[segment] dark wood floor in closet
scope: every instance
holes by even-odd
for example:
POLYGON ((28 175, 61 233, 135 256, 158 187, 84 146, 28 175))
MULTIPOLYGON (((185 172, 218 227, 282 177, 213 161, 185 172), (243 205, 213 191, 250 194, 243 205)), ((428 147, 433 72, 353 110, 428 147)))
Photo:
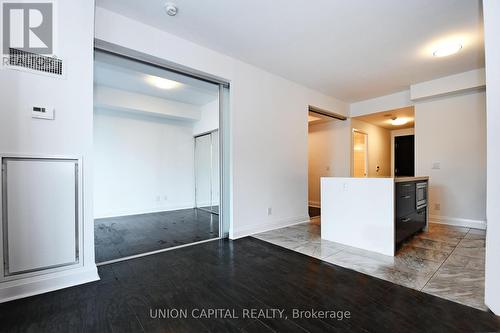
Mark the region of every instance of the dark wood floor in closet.
POLYGON ((210 213, 206 210, 193 208, 171 211, 125 216, 99 219, 95 219, 95 250, 96 262, 102 262, 125 257, 192 243, 200 241, 219 237, 219 215, 210 213))

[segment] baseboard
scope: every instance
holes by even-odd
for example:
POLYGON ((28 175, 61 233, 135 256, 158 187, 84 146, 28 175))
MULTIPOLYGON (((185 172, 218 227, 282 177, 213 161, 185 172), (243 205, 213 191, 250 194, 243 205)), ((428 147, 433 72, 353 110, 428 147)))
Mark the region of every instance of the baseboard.
POLYGON ((308 204, 310 207, 321 208, 321 202, 315 201, 309 201, 308 204))
POLYGON ((499 300, 493 300, 493 302, 490 302, 490 300, 488 296, 488 292, 486 292, 485 295, 485 304, 495 315, 500 316, 500 302, 497 301, 499 300))
POLYGON ((0 303, 45 293, 78 285, 100 280, 98 273, 97 268, 94 264, 91 268, 81 268, 64 271, 22 279, 4 282, 0 285, 0 303))
POLYGON ((185 203, 187 204, 172 206, 165 206, 146 209, 123 210, 98 214, 94 214, 94 219, 117 217, 146 214, 162 212, 179 210, 184 209, 190 209, 194 208, 194 203, 185 203))
POLYGON ((302 216, 298 217, 289 218, 271 222, 255 224, 242 228, 236 231, 232 231, 229 238, 234 240, 240 238, 241 238, 255 234, 277 229, 294 225, 302 223, 309 222, 310 220, 309 216, 302 216))
POLYGON ((480 220, 467 219, 451 217, 435 215, 429 215, 429 221, 433 223, 464 227, 479 229, 485 230, 487 225, 486 221, 480 220))

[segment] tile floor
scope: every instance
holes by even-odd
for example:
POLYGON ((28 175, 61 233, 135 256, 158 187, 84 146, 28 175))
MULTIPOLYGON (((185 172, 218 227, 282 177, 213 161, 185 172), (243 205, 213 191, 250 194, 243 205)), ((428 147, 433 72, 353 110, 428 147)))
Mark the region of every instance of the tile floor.
POLYGON ((487 310, 484 302, 485 231, 481 230, 435 224, 430 224, 428 231, 418 234, 404 244, 394 257, 387 256, 323 240, 320 236, 320 223, 318 218, 308 223, 300 224, 255 235, 254 237, 316 258, 401 285, 482 310, 487 310))

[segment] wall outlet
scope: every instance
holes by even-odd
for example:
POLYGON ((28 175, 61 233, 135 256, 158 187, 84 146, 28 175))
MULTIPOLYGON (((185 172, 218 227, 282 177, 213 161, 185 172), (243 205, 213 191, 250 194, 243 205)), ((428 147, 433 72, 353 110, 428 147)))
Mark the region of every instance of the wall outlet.
POLYGON ((164 199, 163 197, 164 201, 166 201, 168 200, 168 196, 166 195, 164 195, 164 199))
POLYGON ((330 166, 326 166, 326 171, 330 171, 331 167, 330 169, 330 166))
POLYGON ((432 165, 432 169, 437 170, 441 169, 440 162, 434 162, 432 165))
POLYGON ((434 206, 434 210, 439 211, 441 207, 440 204, 441 203, 435 203, 434 206))
POLYGON ((161 201, 161 197, 159 196, 160 195, 156 196, 156 201, 159 202, 161 201))
POLYGON ((269 207, 267 210, 267 212, 268 216, 272 215, 272 207, 269 207))

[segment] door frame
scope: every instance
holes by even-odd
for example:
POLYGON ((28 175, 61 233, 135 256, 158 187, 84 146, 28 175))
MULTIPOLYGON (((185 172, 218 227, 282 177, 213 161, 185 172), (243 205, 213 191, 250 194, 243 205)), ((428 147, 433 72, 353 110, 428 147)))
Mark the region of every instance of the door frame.
POLYGON ((354 128, 352 129, 351 138, 351 177, 354 177, 354 134, 357 133, 363 134, 366 136, 365 155, 365 168, 366 174, 364 178, 368 178, 369 176, 369 172, 368 168, 369 164, 368 155, 368 151, 369 137, 367 132, 354 128))
POLYGON ((393 130, 391 132, 391 177, 394 178, 395 176, 395 138, 401 136, 414 135, 415 139, 414 160, 414 166, 415 174, 417 174, 416 171, 417 159, 416 140, 415 129, 414 127, 412 128, 393 130))
MULTIPOLYGON (((214 164, 213 153, 213 134, 219 132, 219 129, 216 129, 209 131, 198 134, 193 136, 194 142, 194 148, 195 174, 194 172, 195 186, 194 190, 195 196, 195 208, 214 214, 219 215, 220 212, 215 213, 212 209, 208 210, 204 208, 198 206, 197 189, 196 165, 196 154, 197 144, 196 139, 205 136, 210 135, 210 165, 212 170, 214 164)), ((210 205, 212 208, 213 199, 212 195, 213 193, 212 189, 213 185, 213 180, 212 178, 213 174, 211 171, 210 178, 210 205)), ((222 227, 221 221, 219 221, 219 227, 222 227)), ((221 201, 221 198, 219 198, 219 206, 221 201)), ((220 136, 219 139, 220 142, 220 136)), ((220 161, 220 155, 219 158, 220 161)), ((218 229, 221 230, 223 229, 218 229)))

